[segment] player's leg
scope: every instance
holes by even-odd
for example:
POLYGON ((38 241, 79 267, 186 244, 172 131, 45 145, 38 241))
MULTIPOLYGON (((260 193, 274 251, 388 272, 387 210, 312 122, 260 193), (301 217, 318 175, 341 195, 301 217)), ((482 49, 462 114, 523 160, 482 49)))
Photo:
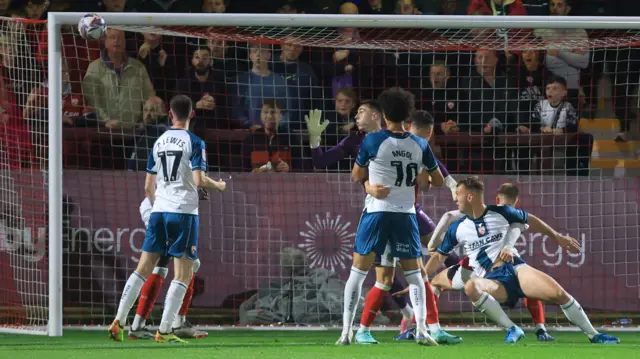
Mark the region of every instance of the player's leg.
POLYGON ((168 265, 171 257, 167 256, 162 256, 158 261, 152 273, 145 282, 141 290, 135 317, 128 334, 129 339, 133 340, 144 339, 153 339, 153 333, 146 328, 146 320, 154 307, 157 297, 168 272, 168 265))
POLYGON ((142 253, 137 268, 128 279, 123 290, 117 313, 113 322, 109 327, 108 331, 111 338, 116 341, 122 341, 124 338, 124 331, 122 327, 126 322, 128 314, 139 295, 142 287, 147 279, 151 274, 161 254, 164 253, 166 244, 166 234, 161 213, 153 213, 150 218, 150 222, 146 232, 142 248, 142 253))
POLYGON ((347 345, 351 344, 353 322, 362 291, 362 286, 368 272, 374 261, 376 253, 383 253, 386 245, 387 239, 392 228, 387 222, 384 212, 369 213, 365 211, 362 215, 356 232, 356 236, 354 246, 353 262, 349 277, 345 285, 343 315, 343 327, 341 335, 336 344, 341 345, 347 345))
POLYGON ((465 294, 471 299, 474 306, 503 328, 507 329, 507 335, 505 339, 505 343, 514 343, 524 338, 524 332, 516 325, 511 320, 502 308, 500 304, 509 302, 509 296, 506 288, 500 281, 483 278, 473 278, 466 283, 465 288, 465 294))
POLYGON ((583 309, 577 301, 568 293, 550 276, 528 265, 522 265, 517 268, 517 274, 522 290, 526 297, 549 302, 559 305, 569 321, 580 328, 589 338, 591 342, 595 343, 610 344, 618 344, 620 340, 616 337, 601 333, 595 330, 583 309))
POLYGON ((380 255, 376 255, 374 262, 376 277, 376 283, 365 298, 364 306, 362 314, 359 328, 355 336, 355 343, 360 344, 377 344, 378 342, 373 336, 370 331, 370 327, 382 306, 385 298, 392 286, 394 279, 396 263, 396 259, 391 256, 391 249, 387 243, 384 252, 380 255))
POLYGON ((542 302, 536 299, 530 299, 525 297, 523 300, 525 305, 530 313, 536 328, 535 334, 539 341, 553 341, 556 339, 548 333, 545 326, 545 321, 544 310, 542 302))
POLYGON ((426 345, 439 345, 429 334, 426 325, 427 314, 426 299, 427 294, 426 289, 425 279, 422 272, 422 258, 420 237, 417 216, 403 213, 393 213, 393 224, 396 229, 391 236, 391 247, 394 257, 399 258, 402 267, 409 287, 409 293, 416 319, 416 340, 419 344, 426 345))
POLYGON ((161 321, 155 339, 158 342, 184 342, 172 332, 172 324, 181 306, 193 274, 194 262, 197 258, 198 234, 198 216, 194 215, 170 213, 165 215, 165 219, 167 232, 167 236, 170 240, 169 248, 166 252, 174 258, 174 277, 167 292, 161 321))
POLYGON ((186 316, 191 304, 194 291, 195 276, 200 266, 200 259, 195 259, 193 266, 193 274, 188 288, 185 294, 182 305, 172 325, 173 331, 178 337, 185 339, 193 338, 194 339, 204 338, 208 336, 208 332, 198 330, 190 324, 190 322, 186 320, 186 316))
MULTIPOLYGON (((452 335, 441 329, 439 321, 439 312, 437 304, 437 297, 435 289, 430 283, 428 278, 425 272, 422 273, 425 288, 427 315, 427 323, 431 335, 439 344, 457 344, 461 342, 462 338, 452 335)), ((434 222, 420 209, 416 211, 416 216, 421 242, 428 244, 436 226, 434 222)))

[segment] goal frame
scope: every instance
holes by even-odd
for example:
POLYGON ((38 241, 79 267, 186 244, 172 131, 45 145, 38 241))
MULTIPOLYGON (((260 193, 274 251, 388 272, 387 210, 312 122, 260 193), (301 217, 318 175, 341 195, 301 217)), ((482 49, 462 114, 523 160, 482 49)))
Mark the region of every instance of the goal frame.
MULTIPOLYGON (((403 15, 332 15, 300 14, 293 15, 283 14, 217 14, 213 13, 183 14, 147 13, 100 13, 108 25, 165 26, 225 26, 326 27, 385 28, 465 29, 493 29, 497 28, 520 29, 571 29, 575 28, 640 30, 640 17, 534 16, 463 16, 403 15)), ((47 21, 48 39, 48 76, 49 116, 48 137, 49 141, 48 156, 48 307, 48 325, 45 331, 29 331, 18 329, 0 328, 0 332, 9 332, 25 334, 43 334, 56 337, 63 335, 63 300, 62 296, 63 234, 61 205, 63 198, 63 139, 61 115, 62 109, 61 96, 62 91, 61 72, 62 51, 61 25, 76 25, 85 13, 77 12, 64 13, 58 12, 49 12, 47 21)))

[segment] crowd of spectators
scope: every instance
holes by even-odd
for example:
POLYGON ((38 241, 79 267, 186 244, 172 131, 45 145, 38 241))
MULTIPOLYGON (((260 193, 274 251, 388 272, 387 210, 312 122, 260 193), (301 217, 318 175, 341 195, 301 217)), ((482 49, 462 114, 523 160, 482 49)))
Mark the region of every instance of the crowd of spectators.
MULTIPOLYGON (((151 142, 169 126, 166 104, 178 92, 192 97, 196 114, 192 129, 208 141, 209 163, 224 170, 263 171, 314 171, 305 132, 304 115, 317 108, 330 123, 322 140, 322 146, 334 146, 356 128, 354 118, 359 103, 376 97, 383 89, 397 85, 415 93, 418 108, 431 112, 436 120, 436 148, 451 171, 471 172, 531 171, 533 163, 540 169, 543 157, 565 158, 563 166, 572 175, 588 169, 592 138, 579 132, 579 118, 591 115, 598 104, 598 78, 612 73, 614 108, 625 132, 632 132, 640 118, 638 94, 640 53, 631 47, 602 50, 581 46, 592 34, 582 29, 533 31, 526 35, 548 44, 544 49, 510 50, 506 48, 403 50, 374 50, 345 47, 334 48, 301 46, 305 37, 284 34, 275 45, 264 41, 250 43, 163 35, 156 31, 126 32, 111 28, 100 43, 85 42, 70 27, 63 29, 63 121, 65 128, 65 150, 74 154, 65 158, 65 165, 137 170, 143 167, 151 142), (554 155, 544 151, 547 146, 555 149, 539 137, 557 138, 554 155), (505 140, 505 134, 520 135, 521 141, 505 140), (77 160, 83 150, 86 161, 77 160), (275 154, 279 162, 269 166, 275 154)), ((272 1, 250 0, 105 0, 101 2, 62 0, 0 0, 0 15, 14 18, 45 19, 47 11, 118 12, 193 12, 311 13, 433 15, 610 15, 625 16, 637 14, 638 2, 586 0, 290 0, 272 1)), ((38 24, 3 20, 0 35, 0 122, 4 127, 1 139, 15 166, 29 166, 46 156, 46 32, 38 24)), ((360 29, 335 29, 334 38, 357 44, 361 35, 360 29)), ((507 43, 512 31, 497 30, 489 35, 507 43)), ((349 163, 335 168, 349 171, 349 163)), ((625 133, 617 139, 625 141, 625 133)))

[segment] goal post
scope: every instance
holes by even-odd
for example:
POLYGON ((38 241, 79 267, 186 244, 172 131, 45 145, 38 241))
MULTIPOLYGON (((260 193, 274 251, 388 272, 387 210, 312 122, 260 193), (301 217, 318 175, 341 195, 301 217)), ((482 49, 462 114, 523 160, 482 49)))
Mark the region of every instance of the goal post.
MULTIPOLYGON (((570 46, 593 49, 613 47, 637 47, 640 43, 640 18, 598 17, 341 15, 101 13, 108 26, 132 32, 147 32, 180 37, 281 45, 285 37, 295 36, 299 45, 322 48, 346 48, 386 51, 459 51, 483 48, 502 50, 546 49, 548 44, 528 35, 534 29, 599 29, 602 36, 591 39, 563 39, 553 45, 559 48, 570 46), (335 33, 336 28, 370 29, 356 39, 345 40, 335 33), (497 40, 481 32, 493 33, 496 29, 507 29, 507 35, 497 40)), ((250 173, 234 173, 228 193, 220 197, 213 195, 207 206, 206 230, 202 235, 211 237, 216 243, 208 246, 203 255, 220 255, 221 269, 205 273, 209 291, 217 278, 228 276, 225 285, 234 281, 234 289, 224 293, 228 298, 217 296, 215 305, 236 300, 247 293, 282 292, 284 287, 275 287, 273 283, 293 281, 294 274, 282 263, 283 251, 291 245, 306 253, 305 266, 327 269, 339 281, 350 264, 349 252, 362 199, 361 189, 349 183, 348 175, 325 171, 308 172, 257 178, 250 173), (254 188, 267 179, 274 182, 281 192, 277 200, 302 212, 293 213, 265 202, 277 192, 262 195, 254 188), (312 208, 296 207, 297 195, 284 195, 284 190, 310 197, 305 203, 312 208), (325 249, 318 249, 315 241, 325 232, 332 232, 325 249)), ((51 12, 46 22, 47 44, 48 120, 48 125, 47 169, 43 182, 47 192, 47 279, 39 278, 41 286, 26 286, 15 291, 30 291, 41 300, 34 324, 18 320, 16 326, 0 320, 0 332, 61 336, 65 325, 106 325, 113 314, 126 276, 134 269, 136 251, 130 251, 116 273, 101 274, 109 295, 99 304, 84 303, 91 308, 92 320, 64 318, 63 277, 65 242, 63 206, 67 180, 73 177, 75 185, 87 184, 87 191, 106 191, 101 195, 85 195, 84 209, 94 216, 104 216, 123 207, 124 216, 137 217, 137 198, 127 198, 121 202, 106 197, 143 195, 139 176, 120 170, 113 170, 108 179, 97 179, 109 169, 101 169, 93 176, 73 169, 63 178, 64 131, 62 127, 63 26, 75 26, 84 14, 51 12), (91 201, 105 201, 104 209, 86 208, 91 201)), ((508 179, 520 184, 524 204, 544 215, 551 213, 560 229, 582 238, 589 257, 572 257, 567 274, 558 270, 558 264, 548 266, 553 273, 568 282, 570 275, 577 275, 584 260, 599 261, 602 265, 589 268, 612 270, 606 274, 584 273, 581 284, 598 277, 614 281, 615 287, 635 290, 636 294, 623 293, 627 301, 640 298, 640 273, 637 269, 640 259, 630 240, 639 234, 631 216, 638 213, 638 182, 632 177, 613 178, 606 170, 595 169, 588 178, 556 174, 538 176, 512 171, 506 176, 486 177, 492 187, 508 179), (621 223, 613 215, 623 216, 623 232, 613 227, 621 223), (568 213, 571 206, 584 206, 577 213, 568 213), (624 255, 614 253, 621 244, 624 255), (623 208, 610 208, 619 202, 623 208), (592 197, 581 197, 582 190, 592 197), (584 223, 585 216, 595 223, 584 223)), ((137 227, 130 225, 134 220, 113 217, 98 225, 90 224, 92 245, 119 246, 121 238, 127 235, 132 247, 140 239, 137 227), (107 240, 95 233, 113 225, 107 240)), ((447 311, 455 312, 456 318, 442 324, 486 324, 460 296, 452 295, 440 299, 447 311)), ((435 221, 450 207, 451 199, 447 189, 426 193, 421 199, 435 221)), ((327 311, 328 315, 313 317, 335 322, 341 308, 325 305, 319 296, 299 310, 327 311)), ((543 237, 532 235, 524 240, 522 249, 531 255, 544 256, 547 251, 543 237)), ((598 323, 609 324, 618 311, 603 303, 597 310, 606 313, 598 323)), ((243 302, 252 315, 260 317, 260 300, 243 302)), ((219 325, 208 310, 199 317, 201 325, 219 325)), ((483 143, 457 142, 456 146, 470 150, 481 147, 483 143)), ((640 307, 629 305, 620 310, 625 313, 639 314, 640 307)), ((232 302, 234 320, 242 323, 240 311, 232 302)), ((535 260, 539 262, 557 260, 552 249, 549 256, 535 260)), ((605 300, 595 295, 589 303, 605 300)), ((499 145, 506 148, 511 145, 508 139, 499 145)), ((563 160, 563 155, 551 155, 553 159, 563 160)), ((307 136, 303 128, 298 138, 307 136)), ((566 325, 562 318, 554 324, 566 325)), ((24 302, 11 304, 27 307, 24 302)), ((312 160, 307 152, 304 159, 312 160)))

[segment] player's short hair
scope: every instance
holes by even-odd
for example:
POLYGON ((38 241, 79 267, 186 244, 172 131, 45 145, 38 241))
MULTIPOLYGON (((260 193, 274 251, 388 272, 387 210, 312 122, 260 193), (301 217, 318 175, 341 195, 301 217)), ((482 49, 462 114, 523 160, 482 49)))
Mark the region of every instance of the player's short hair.
POLYGON ((471 176, 469 177, 468 177, 463 180, 459 181, 457 185, 458 187, 463 186, 468 190, 480 193, 484 192, 484 185, 480 178, 477 176, 471 176))
POLYGON ((426 111, 420 110, 411 114, 410 119, 412 127, 419 129, 430 129, 434 127, 434 120, 431 114, 426 111))
POLYGON ((375 100, 371 100, 364 102, 360 105, 369 107, 372 111, 382 114, 382 110, 379 103, 375 100))
POLYGON ((193 107, 191 99, 185 95, 176 95, 171 99, 170 104, 170 108, 177 120, 181 121, 185 121, 190 118, 193 107))
POLYGON ((262 107, 265 107, 273 109, 277 109, 281 111, 284 111, 284 107, 281 102, 280 102, 275 99, 265 99, 263 102, 262 107))
POLYGON ((498 191, 498 195, 504 196, 506 198, 515 201, 519 196, 519 190, 517 186, 511 183, 504 183, 499 187, 498 191))
POLYGON ((565 78, 561 76, 551 75, 547 80, 546 85, 547 83, 547 85, 556 83, 562 86, 566 89, 568 85, 567 86, 567 82, 565 78))
POLYGON ((382 110, 382 113, 386 120, 395 123, 401 123, 407 120, 411 114, 415 111, 415 102, 414 95, 410 92, 398 87, 395 87, 384 91, 379 95, 377 100, 382 110))

